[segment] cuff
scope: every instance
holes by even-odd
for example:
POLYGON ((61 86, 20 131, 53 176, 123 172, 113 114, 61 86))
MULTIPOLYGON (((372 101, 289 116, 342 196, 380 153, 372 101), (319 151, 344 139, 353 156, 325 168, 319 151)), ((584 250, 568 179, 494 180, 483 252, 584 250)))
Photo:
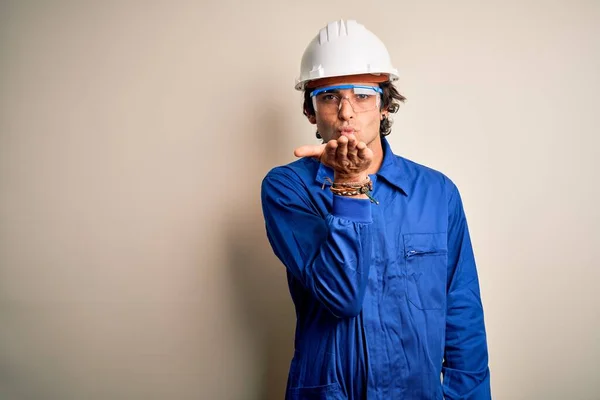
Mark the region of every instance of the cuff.
POLYGON ((356 222, 365 223, 372 223, 371 202, 369 199, 360 199, 336 195, 333 195, 333 208, 332 215, 338 217, 356 222))

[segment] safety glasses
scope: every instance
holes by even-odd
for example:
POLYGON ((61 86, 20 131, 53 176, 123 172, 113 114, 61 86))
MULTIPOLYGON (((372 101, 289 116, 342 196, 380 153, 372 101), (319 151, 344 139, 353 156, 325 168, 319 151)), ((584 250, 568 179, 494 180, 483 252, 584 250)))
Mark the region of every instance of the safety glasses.
POLYGON ((379 86, 356 85, 347 84, 332 86, 316 89, 310 95, 312 99, 314 109, 317 113, 324 114, 335 114, 339 113, 341 106, 343 100, 347 100, 353 110, 357 113, 375 110, 379 108, 382 90, 379 86))

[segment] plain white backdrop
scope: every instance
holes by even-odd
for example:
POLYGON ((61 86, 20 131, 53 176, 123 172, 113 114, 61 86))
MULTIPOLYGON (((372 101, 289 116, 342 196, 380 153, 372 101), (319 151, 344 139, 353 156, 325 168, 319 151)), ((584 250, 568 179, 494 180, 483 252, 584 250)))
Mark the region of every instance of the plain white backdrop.
POLYGON ((493 394, 495 399, 600 399, 597 361, 600 357, 600 302, 598 298, 600 230, 599 185, 600 2, 592 1, 314 1, 163 1, 84 2, 0 1, 0 397, 4 399, 281 399, 293 346, 294 311, 287 291, 284 268, 273 255, 266 240, 260 206, 260 181, 271 167, 292 161, 295 146, 315 142, 314 129, 301 114, 302 95, 292 89, 304 48, 326 22, 342 18, 359 20, 386 43, 401 77, 396 86, 409 99, 399 112, 389 139, 395 152, 448 174, 461 190, 477 258, 488 331, 493 394))

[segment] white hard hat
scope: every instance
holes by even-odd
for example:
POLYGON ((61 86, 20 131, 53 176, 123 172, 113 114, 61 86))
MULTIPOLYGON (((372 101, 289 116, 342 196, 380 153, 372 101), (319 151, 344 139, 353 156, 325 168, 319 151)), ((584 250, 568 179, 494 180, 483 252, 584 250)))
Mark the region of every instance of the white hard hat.
POLYGON ((383 42, 375 35, 360 24, 353 20, 340 20, 329 24, 320 30, 319 34, 309 43, 302 57, 300 75, 296 81, 295 90, 304 90, 308 82, 317 79, 332 77, 363 74, 388 75, 390 81, 398 80, 398 71, 392 66, 390 56, 383 42))

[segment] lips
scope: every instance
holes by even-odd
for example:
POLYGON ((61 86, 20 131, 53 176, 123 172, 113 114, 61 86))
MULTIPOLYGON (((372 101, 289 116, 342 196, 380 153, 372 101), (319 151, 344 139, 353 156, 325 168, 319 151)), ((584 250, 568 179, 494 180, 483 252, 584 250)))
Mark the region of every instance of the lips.
POLYGON ((353 128, 342 128, 337 131, 339 131, 341 135, 345 135, 346 136, 351 134, 355 134, 356 132, 357 131, 353 128))

